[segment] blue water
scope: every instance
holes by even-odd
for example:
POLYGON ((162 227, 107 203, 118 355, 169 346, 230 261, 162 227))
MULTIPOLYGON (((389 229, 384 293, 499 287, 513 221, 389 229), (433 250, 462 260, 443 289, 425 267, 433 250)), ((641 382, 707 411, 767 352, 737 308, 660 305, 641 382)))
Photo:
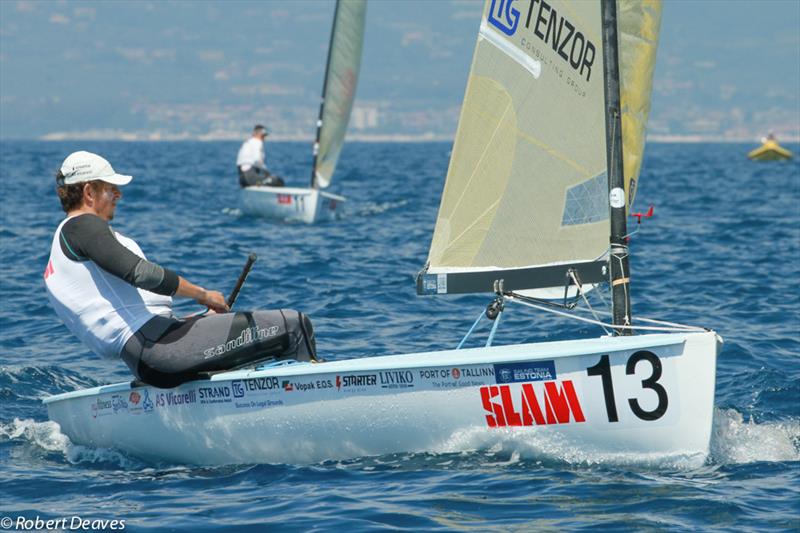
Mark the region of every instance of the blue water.
MULTIPOLYGON (((2 192, 0 312, 0 526, 2 517, 124 519, 128 530, 380 529, 546 530, 604 528, 628 530, 798 530, 800 518, 800 163, 751 163, 743 156, 752 146, 726 144, 648 145, 637 205, 655 204, 655 215, 632 241, 633 302, 635 314, 714 328, 726 339, 719 361, 712 454, 703 467, 688 469, 673 465, 616 465, 581 459, 537 456, 536 451, 501 447, 461 454, 401 454, 311 465, 250 465, 208 468, 146 463, 115 451, 74 446, 48 421, 41 399, 50 394, 130 379, 123 363, 95 358, 60 323, 46 300, 42 280, 52 234, 62 215, 53 190, 53 174, 69 151, 85 148, 105 155, 118 171, 136 176, 119 205, 113 226, 136 239, 150 258, 207 287, 229 292, 249 251, 260 257, 239 298, 239 308, 293 307, 308 313, 315 322, 320 353, 328 359, 453 348, 488 301, 488 296, 417 298, 412 277, 425 261, 449 157, 450 144, 347 144, 333 188, 349 197, 345 219, 315 226, 277 224, 242 217, 236 209, 238 191, 232 165, 238 143, 3 143, 0 173, 2 192)), ((515 309, 502 323, 494 342, 504 344, 600 334, 594 329, 515 309)), ((269 144, 272 169, 294 184, 305 184, 309 159, 307 144, 269 144)), ((188 312, 197 309, 188 301, 179 307, 188 312)))

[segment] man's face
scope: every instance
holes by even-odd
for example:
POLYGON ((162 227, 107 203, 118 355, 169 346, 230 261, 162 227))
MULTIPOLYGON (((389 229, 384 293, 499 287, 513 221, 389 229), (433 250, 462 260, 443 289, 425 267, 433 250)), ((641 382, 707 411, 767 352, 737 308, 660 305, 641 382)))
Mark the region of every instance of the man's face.
POLYGON ((122 197, 122 193, 116 185, 103 182, 102 189, 94 194, 94 202, 93 209, 98 216, 107 221, 113 220, 117 200, 122 197))

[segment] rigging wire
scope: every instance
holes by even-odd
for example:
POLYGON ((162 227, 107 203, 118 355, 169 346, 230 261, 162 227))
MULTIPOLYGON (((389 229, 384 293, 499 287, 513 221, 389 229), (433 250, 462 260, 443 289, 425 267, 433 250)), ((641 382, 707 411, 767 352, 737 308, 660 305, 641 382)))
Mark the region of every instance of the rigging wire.
MULTIPOLYGON (((597 320, 574 315, 555 309, 542 306, 520 299, 513 295, 508 295, 507 299, 512 302, 518 303, 525 306, 584 322, 600 326, 604 328, 609 328, 616 329, 620 328, 632 330, 665 331, 706 331, 705 328, 661 321, 643 318, 638 319, 645 322, 664 325, 658 326, 644 326, 620 325, 610 324, 597 320)), ((613 313, 607 313, 609 316, 613 313)), ((602 314, 607 314, 603 311, 602 314)))
MULTIPOLYGON (((597 321, 601 321, 599 317, 591 305, 586 295, 585 291, 583 291, 583 286, 574 271, 570 269, 569 274, 576 286, 579 294, 585 303, 588 309, 592 314, 597 321)), ((605 326, 601 326, 606 334, 610 336, 611 332, 605 326)))

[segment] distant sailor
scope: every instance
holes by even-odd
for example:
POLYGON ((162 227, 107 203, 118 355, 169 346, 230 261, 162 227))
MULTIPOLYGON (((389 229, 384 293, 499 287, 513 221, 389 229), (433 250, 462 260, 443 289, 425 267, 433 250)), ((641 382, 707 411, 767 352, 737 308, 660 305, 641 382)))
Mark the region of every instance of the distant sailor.
POLYGON ((131 176, 117 174, 106 159, 92 153, 80 151, 67 156, 56 176, 57 194, 67 215, 56 230, 44 276, 50 302, 67 327, 97 354, 107 357, 121 357, 138 379, 158 387, 172 387, 197 377, 199 373, 227 369, 270 357, 278 359, 293 358, 302 361, 315 360, 315 341, 310 320, 298 311, 280 310, 231 313, 221 292, 207 290, 148 260, 134 241, 114 231, 109 225, 122 194, 119 188, 132 180, 131 176), (209 314, 181 319, 172 314, 172 295, 192 298, 209 309, 209 314))
POLYGON ((237 163, 240 185, 244 187, 256 185, 283 186, 285 181, 278 176, 271 174, 267 169, 265 164, 264 141, 268 133, 265 127, 259 124, 254 127, 251 137, 244 142, 240 148, 237 157, 237 163))

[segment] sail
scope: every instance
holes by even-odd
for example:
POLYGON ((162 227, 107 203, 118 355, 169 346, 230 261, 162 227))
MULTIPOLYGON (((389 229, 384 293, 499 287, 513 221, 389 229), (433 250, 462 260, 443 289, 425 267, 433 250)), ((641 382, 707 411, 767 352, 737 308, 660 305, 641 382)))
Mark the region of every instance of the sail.
POLYGON ((662 6, 660 0, 617 0, 617 7, 620 79, 620 91, 622 115, 622 138, 625 187, 628 211, 633 204, 638 183, 645 142, 645 128, 650 109, 650 102, 660 26, 662 6))
POLYGON ((342 148, 355 96, 361 61, 366 9, 366 0, 338 0, 334 17, 324 84, 317 141, 315 145, 315 160, 313 172, 313 183, 315 187, 325 188, 329 186, 342 148))
POLYGON ((507 290, 564 286, 567 268, 576 268, 585 282, 607 281, 600 259, 609 249, 609 222, 601 16, 600 3, 563 0, 519 2, 512 0, 486 0, 458 127, 425 272, 418 279, 419 293, 434 293, 491 291, 493 279, 503 279, 507 290))

